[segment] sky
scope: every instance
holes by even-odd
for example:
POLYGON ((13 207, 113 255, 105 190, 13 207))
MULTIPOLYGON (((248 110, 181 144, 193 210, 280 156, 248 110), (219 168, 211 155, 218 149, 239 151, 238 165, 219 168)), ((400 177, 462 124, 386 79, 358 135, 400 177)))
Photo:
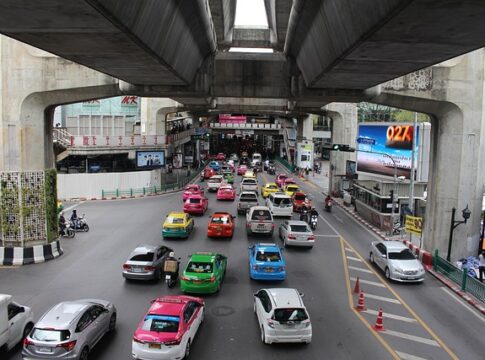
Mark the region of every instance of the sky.
POLYGON ((259 27, 263 26, 268 27, 268 26, 264 4, 264 0, 237 0, 236 9, 235 26, 254 26, 259 27))

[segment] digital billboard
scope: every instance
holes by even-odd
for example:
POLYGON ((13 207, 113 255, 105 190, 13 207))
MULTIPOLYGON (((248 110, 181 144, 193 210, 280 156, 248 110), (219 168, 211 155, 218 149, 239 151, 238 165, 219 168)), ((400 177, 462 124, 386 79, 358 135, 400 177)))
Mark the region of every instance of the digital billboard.
POLYGON ((136 151, 136 164, 137 168, 144 169, 151 169, 160 167, 165 166, 165 153, 162 149, 157 151, 136 151))
MULTIPOLYGON (((397 176, 403 176, 410 180, 412 156, 412 146, 414 130, 414 126, 410 124, 388 123, 384 124, 363 124, 359 125, 357 144, 356 161, 357 171, 394 177, 394 162, 396 163, 397 176), (383 153, 390 156, 382 155, 383 153), (390 157, 395 161, 393 162, 390 157)), ((416 130, 416 145, 415 160, 418 155, 419 133, 419 126, 416 130)))

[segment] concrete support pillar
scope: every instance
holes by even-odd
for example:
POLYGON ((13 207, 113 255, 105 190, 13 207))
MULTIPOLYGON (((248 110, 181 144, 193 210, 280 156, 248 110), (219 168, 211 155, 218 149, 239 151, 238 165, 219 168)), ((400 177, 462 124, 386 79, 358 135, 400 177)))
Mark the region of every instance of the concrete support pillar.
MULTIPOLYGON (((339 144, 347 144, 354 147, 357 135, 357 108, 355 104, 343 103, 333 103, 326 106, 325 108, 332 120, 333 127, 332 130, 332 143, 339 144)), ((355 153, 347 152, 341 152, 331 151, 330 154, 329 187, 329 192, 340 190, 342 175, 346 175, 346 161, 348 160, 355 161, 356 155, 355 153)))
POLYGON ((166 135, 166 115, 172 113, 179 111, 183 111, 182 105, 179 103, 169 98, 142 98, 141 107, 141 119, 142 133, 146 135, 166 135))
POLYGON ((308 116, 307 116, 302 119, 298 119, 297 126, 297 135, 299 138, 303 138, 307 140, 312 141, 313 139, 313 120, 316 115, 309 114, 308 116))

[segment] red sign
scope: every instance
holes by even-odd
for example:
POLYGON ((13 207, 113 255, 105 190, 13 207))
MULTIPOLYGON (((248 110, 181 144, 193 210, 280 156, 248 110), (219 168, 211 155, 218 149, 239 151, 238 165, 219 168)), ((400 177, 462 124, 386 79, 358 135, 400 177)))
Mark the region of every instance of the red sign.
POLYGON ((230 114, 220 114, 219 117, 219 123, 224 124, 242 124, 246 123, 246 116, 241 115, 239 116, 233 116, 230 114))
POLYGON ((121 105, 128 106, 137 106, 138 104, 137 99, 139 98, 136 96, 124 96, 121 101, 121 105))

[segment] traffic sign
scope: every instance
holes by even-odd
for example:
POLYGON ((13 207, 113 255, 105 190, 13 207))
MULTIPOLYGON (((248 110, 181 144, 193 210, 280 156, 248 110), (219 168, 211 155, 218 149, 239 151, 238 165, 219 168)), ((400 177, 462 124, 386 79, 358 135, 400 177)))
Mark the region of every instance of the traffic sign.
POLYGON ((366 137, 360 137, 358 138, 357 139, 357 143, 361 144, 370 145, 375 145, 376 141, 375 139, 366 137))

